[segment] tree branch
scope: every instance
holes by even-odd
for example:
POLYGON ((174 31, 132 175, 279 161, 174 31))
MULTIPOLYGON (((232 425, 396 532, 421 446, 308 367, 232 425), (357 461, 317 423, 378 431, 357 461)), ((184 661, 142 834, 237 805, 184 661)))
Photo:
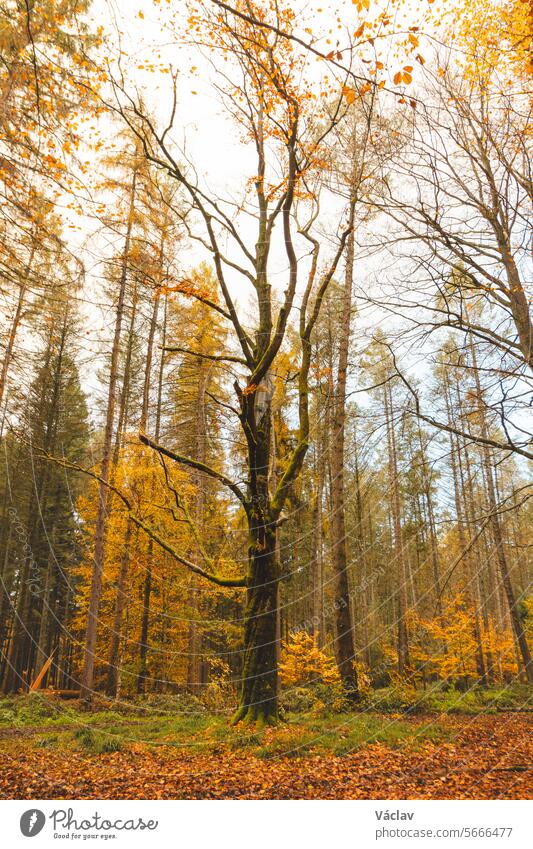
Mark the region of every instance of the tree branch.
POLYGON ((180 464, 188 466, 209 476, 217 480, 231 490, 242 504, 248 514, 249 509, 249 504, 244 494, 238 485, 232 481, 223 474, 215 470, 203 463, 176 453, 158 444, 145 434, 139 432, 139 438, 141 443, 151 448, 159 453, 180 464))
POLYGON ((185 566, 194 573, 219 586, 225 587, 242 588, 247 587, 247 578, 224 578, 215 574, 211 574, 182 556, 152 528, 133 512, 129 500, 122 491, 93 471, 63 458, 59 458, 49 454, 41 449, 38 453, 45 459, 65 468, 85 474, 102 483, 118 496, 127 509, 130 520, 143 531, 175 560, 185 566))

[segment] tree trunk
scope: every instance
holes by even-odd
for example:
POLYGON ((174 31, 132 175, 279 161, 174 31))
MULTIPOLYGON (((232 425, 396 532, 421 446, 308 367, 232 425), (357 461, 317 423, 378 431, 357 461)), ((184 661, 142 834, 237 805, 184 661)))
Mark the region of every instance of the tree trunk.
POLYGON ((241 696, 238 710, 234 718, 233 723, 241 721, 256 723, 260 726, 266 724, 274 724, 278 717, 277 695, 278 691, 277 652, 277 628, 278 570, 276 558, 276 538, 271 529, 260 527, 254 531, 250 548, 251 560, 246 602, 241 696))
POLYGON ((346 267, 340 327, 340 341, 337 376, 333 404, 332 435, 330 453, 331 477, 331 513, 332 565, 334 574, 335 598, 334 612, 335 618, 335 654, 340 675, 346 695, 350 700, 355 701, 359 698, 357 677, 354 665, 355 654, 348 574, 348 562, 346 538, 344 476, 344 455, 346 412, 346 387, 352 304, 353 273, 354 261, 354 235, 353 229, 348 238, 346 258, 346 267))
POLYGON ((242 721, 263 725, 276 723, 278 719, 278 677, 277 648, 278 616, 277 608, 279 596, 278 590, 280 571, 278 559, 277 530, 272 511, 269 484, 272 457, 271 420, 271 397, 268 397, 262 409, 258 409, 255 394, 240 397, 243 419, 253 430, 253 439, 249 441, 250 505, 248 516, 249 536, 248 563, 241 693, 239 707, 233 720, 233 724, 242 721))
POLYGON ((12 361, 14 348, 17 335, 23 313, 26 293, 31 272, 36 248, 36 244, 33 240, 29 258, 26 267, 23 279, 20 284, 17 304, 8 337, 1 369, 0 370, 0 409, 1 409, 10 366, 12 361))
MULTIPOLYGON (((120 562, 114 611, 113 626, 110 643, 106 689, 108 695, 116 697, 118 677, 117 671, 120 655, 120 647, 123 613, 126 600, 125 591, 130 559, 131 524, 128 520, 126 531, 123 550, 120 562)), ((133 349, 134 332, 137 309, 137 301, 138 289, 137 280, 134 280, 132 295, 129 327, 127 337, 127 344, 122 385, 121 389, 118 419, 112 463, 113 465, 112 480, 119 460, 123 437, 128 427, 129 411, 129 395, 131 364, 133 349)), ((112 509, 112 493, 109 493, 108 508, 112 509)))
POLYGON ((152 578, 153 541, 150 539, 148 543, 145 578, 143 588, 143 600, 142 609, 141 630, 139 648, 139 672, 137 678, 137 694, 144 694, 146 690, 146 684, 148 677, 147 659, 148 649, 148 639, 150 615, 150 610, 152 578))
MULTIPOLYGON (((147 553, 146 568, 143 592, 143 608, 141 626, 141 632, 139 652, 139 672, 137 680, 137 691, 140 695, 145 692, 146 682, 148 675, 147 663, 148 645, 148 637, 150 621, 150 609, 152 582, 153 540, 149 540, 147 553)), ((156 291, 150 323, 145 364, 145 370, 143 390, 143 400, 140 421, 140 431, 145 432, 148 423, 151 377, 154 339, 156 330, 159 301, 159 290, 156 291)), ((162 262, 162 256, 160 251, 160 266, 162 262)), ((153 492, 154 481, 151 488, 153 492)))
MULTIPOLYGON (((193 573, 189 579, 189 597, 192 614, 189 624, 189 659, 187 675, 188 685, 194 690, 198 691, 200 684, 201 665, 200 660, 202 640, 202 636, 198 628, 196 618, 199 613, 199 598, 197 578, 193 573)), ((197 390, 195 417, 195 429, 196 433, 194 459, 205 464, 207 458, 207 424, 205 400, 209 376, 209 368, 201 361, 199 366, 200 372, 197 390)), ((205 502, 202 475, 197 472, 194 476, 196 495, 194 515, 195 522, 200 531, 200 525, 204 518, 205 502)))
MULTIPOLYGON (((491 513, 491 526, 497 554, 498 563, 509 611, 510 617, 515 638, 523 665, 523 670, 529 683, 533 683, 533 662, 523 623, 521 619, 511 580, 510 572, 505 551, 500 520, 498 513, 498 501, 496 495, 491 458, 491 449, 485 443, 482 447, 482 455, 485 472, 488 505, 491 513)), ((470 335, 470 345, 481 429, 482 438, 488 439, 488 431, 483 400, 483 395, 477 365, 477 359, 472 337, 470 335)))
POLYGON ((110 646, 108 671, 106 691, 111 696, 116 696, 117 688, 117 667, 119 663, 120 647, 123 615, 126 602, 126 596, 125 592, 127 576, 129 568, 130 550, 132 527, 132 523, 128 520, 124 542, 124 546, 121 558, 118 577, 113 624, 110 646))
MULTIPOLYGON (((476 666, 479 680, 484 687, 487 683, 486 669, 484 657, 478 609, 472 594, 472 586, 474 578, 474 570, 472 565, 471 554, 466 538, 465 519, 463 507, 464 499, 464 483, 459 442, 457 437, 450 433, 450 459, 454 488, 454 495, 459 543, 461 552, 465 552, 463 556, 465 568, 466 586, 466 597, 465 602, 471 604, 474 614, 472 627, 476 648, 476 666)), ((450 393, 448 382, 446 380, 445 389, 445 396, 448 420, 453 421, 450 393)))
POLYGON ((324 466, 323 445, 319 443, 318 448, 319 455, 316 462, 315 497, 313 512, 313 549, 312 553, 313 609, 312 615, 313 631, 318 643, 319 647, 323 646, 325 637, 324 629, 323 546, 323 515, 322 504, 324 484, 324 466))
POLYGON ((96 521, 94 551, 84 656, 84 666, 81 679, 81 697, 88 700, 91 696, 93 688, 95 655, 105 549, 105 539, 108 511, 108 487, 115 413, 116 389, 118 378, 118 363, 128 268, 131 236, 134 216, 137 173, 134 169, 131 186, 129 210, 119 286, 119 294, 116 311, 113 343, 111 357, 106 416, 100 475, 101 481, 99 488, 97 520, 96 521))
POLYGON ((395 430, 391 387, 389 381, 384 392, 385 411, 388 447, 390 488, 391 494, 391 508, 395 557, 397 565, 398 595, 397 649, 398 657, 398 673, 403 676, 407 674, 410 666, 409 649, 409 640, 406 617, 407 611, 407 576, 401 517, 401 509, 398 472, 395 430))

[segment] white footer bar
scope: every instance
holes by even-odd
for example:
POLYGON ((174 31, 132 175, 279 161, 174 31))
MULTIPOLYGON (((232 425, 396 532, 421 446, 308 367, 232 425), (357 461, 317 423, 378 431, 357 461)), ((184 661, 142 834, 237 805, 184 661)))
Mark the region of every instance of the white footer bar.
POLYGON ((1 830, 0 846, 8 848, 23 846, 44 849, 66 845, 114 846, 118 849, 155 846, 159 849, 230 849, 284 849, 288 847, 302 849, 367 849, 374 846, 413 849, 417 847, 452 847, 456 849, 483 847, 501 847, 523 849, 533 846, 533 801, 163 801, 0 801, 1 830))

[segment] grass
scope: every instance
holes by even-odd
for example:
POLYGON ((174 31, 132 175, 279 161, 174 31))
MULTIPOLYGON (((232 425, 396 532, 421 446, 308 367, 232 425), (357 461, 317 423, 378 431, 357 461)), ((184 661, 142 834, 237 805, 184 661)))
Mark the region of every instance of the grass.
POLYGON ((124 742, 118 734, 96 732, 91 729, 83 728, 74 733, 74 737, 79 743, 82 749, 92 754, 102 754, 120 751, 124 748, 124 742))
MULTIPOLYGON (((337 714, 312 711, 287 713, 279 728, 261 731, 230 727, 227 717, 190 709, 190 704, 178 711, 171 696, 156 703, 116 707, 109 702, 110 709, 85 710, 79 703, 61 701, 36 694, 0 699, 0 729, 26 729, 32 744, 44 748, 71 749, 99 755, 138 746, 157 747, 174 747, 187 754, 204 754, 226 752, 249 754, 262 758, 330 754, 342 756, 368 745, 379 743, 395 748, 417 748, 426 741, 438 742, 449 739, 454 733, 453 723, 446 721, 446 714, 468 714, 493 713, 499 709, 530 707, 533 699, 533 689, 522 686, 484 690, 473 690, 465 693, 440 687, 423 691, 393 688, 376 691, 361 711, 337 714)), ((9 739, 9 732, 1 743, 9 739)))
POLYGON ((494 713, 500 710, 517 709, 533 709, 533 688, 527 685, 517 684, 484 689, 479 687, 469 689, 464 692, 452 687, 445 687, 441 682, 430 686, 424 691, 404 686, 383 688, 373 692, 369 701, 369 706, 382 712, 425 713, 454 713, 465 714, 494 713))

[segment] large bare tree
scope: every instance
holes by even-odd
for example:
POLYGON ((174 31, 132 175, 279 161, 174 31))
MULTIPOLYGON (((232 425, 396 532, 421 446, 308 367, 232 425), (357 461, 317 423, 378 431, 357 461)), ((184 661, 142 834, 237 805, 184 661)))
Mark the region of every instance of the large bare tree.
MULTIPOLYGON (((316 97, 307 81, 306 54, 292 43, 230 11, 214 12, 211 4, 195 3, 188 23, 194 38, 207 48, 211 61, 222 55, 225 67, 218 69, 221 96, 238 129, 255 150, 255 164, 239 205, 203 185, 195 170, 172 142, 172 123, 178 109, 176 87, 169 122, 157 123, 120 80, 115 80, 115 110, 135 134, 148 162, 165 171, 178 183, 190 207, 184 219, 191 239, 197 240, 212 257, 220 297, 216 300, 188 280, 171 281, 167 287, 202 302, 226 320, 229 329, 227 351, 212 357, 234 369, 235 413, 244 438, 245 462, 240 481, 229 477, 224 471, 170 449, 145 433, 140 434, 141 442, 169 460, 215 479, 232 493, 246 516, 248 531, 248 566, 242 577, 226 577, 191 563, 139 515, 131 512, 131 520, 178 561, 194 573, 218 585, 246 588, 241 700, 234 721, 273 722, 277 717, 277 632, 278 585, 284 571, 277 554, 276 533, 290 489, 300 473, 309 444, 309 373, 312 356, 312 336, 327 288, 339 264, 353 227, 353 203, 339 212, 333 250, 322 265, 320 241, 311 237, 320 213, 313 187, 320 169, 324 142, 343 116, 347 104, 339 97, 334 111, 324 109, 318 134, 316 97), (297 307, 300 361, 297 367, 297 440, 291 452, 283 458, 281 474, 269 475, 272 463, 271 408, 273 373, 297 307), (242 319, 242 299, 236 299, 237 286, 242 292, 243 282, 253 297, 252 318, 242 319), (271 277, 280 267, 280 256, 286 282, 274 291, 271 277), (295 208, 301 207, 297 226, 295 208)), ((288 6, 278 4, 269 13, 275 27, 289 27, 293 14, 288 6)), ((334 83, 340 92, 342 80, 334 83)))

